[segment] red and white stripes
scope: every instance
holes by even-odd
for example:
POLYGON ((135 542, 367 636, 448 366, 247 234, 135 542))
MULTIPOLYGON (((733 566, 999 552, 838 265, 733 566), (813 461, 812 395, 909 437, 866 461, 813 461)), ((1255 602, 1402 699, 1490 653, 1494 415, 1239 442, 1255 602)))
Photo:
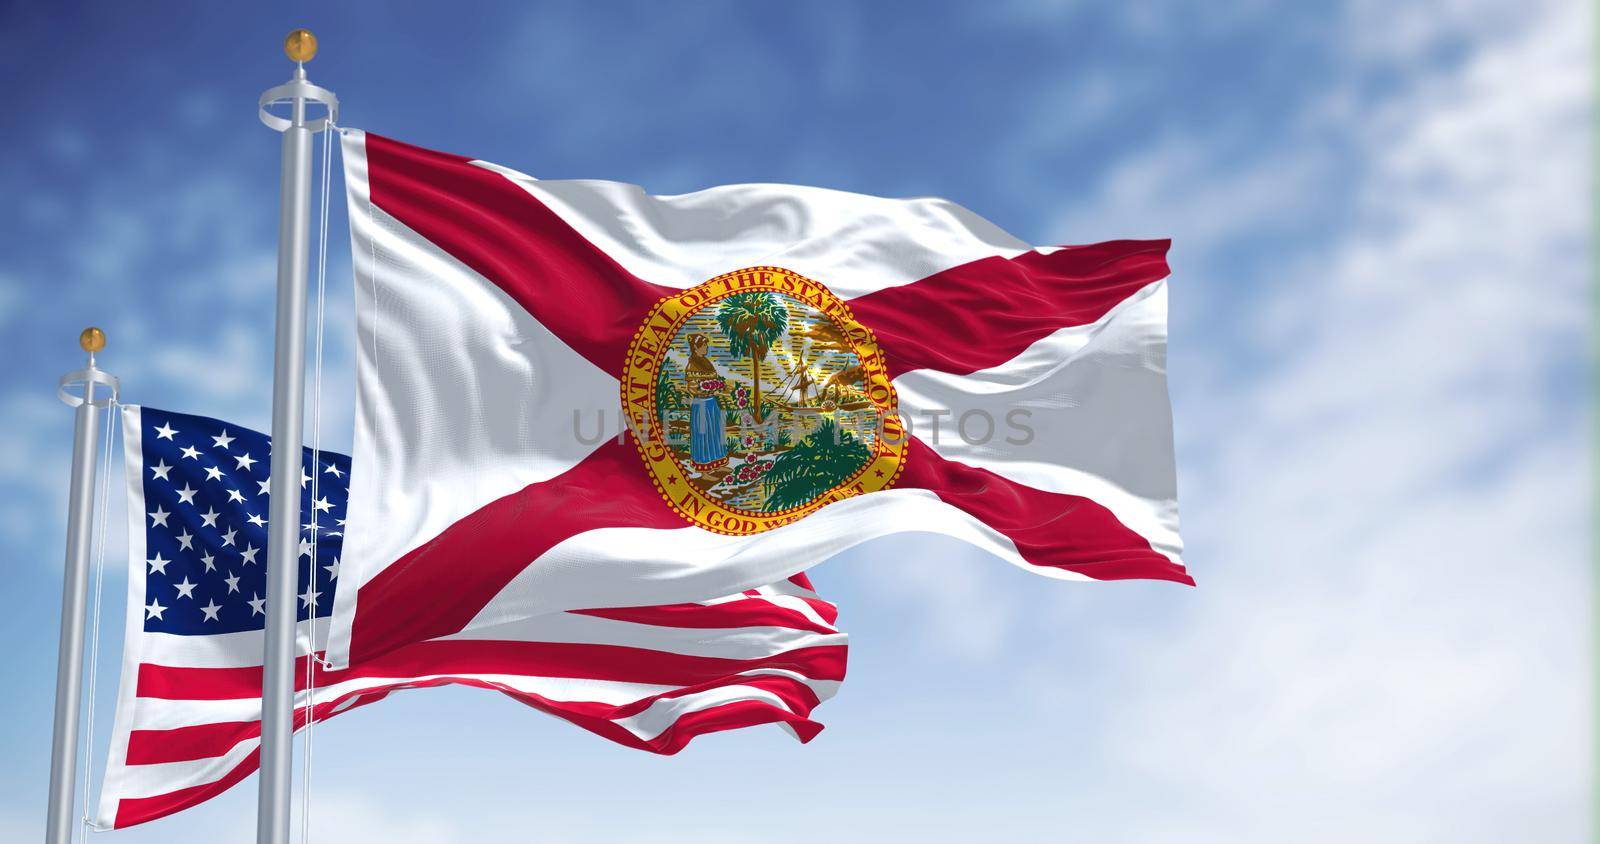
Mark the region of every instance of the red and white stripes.
MULTIPOLYGON (((847 637, 835 627, 836 609, 817 595, 803 574, 794 578, 717 600, 645 607, 579 610, 524 619, 403 646, 343 670, 317 670, 309 700, 315 721, 379 701, 395 691, 451 684, 494 690, 616 742, 655 753, 672 754, 703 733, 773 723, 806 742, 822 729, 810 716, 816 706, 833 695, 846 672, 847 637)), ((125 827, 159 818, 211 798, 247 777, 258 766, 262 644, 260 631, 211 635, 179 635, 144 631, 145 555, 138 419, 126 424, 130 483, 129 599, 121 685, 96 824, 103 829, 125 827)), ((297 666, 296 728, 304 727, 308 698, 304 655, 297 666)), ((326 635, 320 622, 300 624, 301 653, 326 635)))
MULTIPOLYGON (((623 745, 662 754, 675 754, 697 735, 773 722, 805 742, 823 729, 810 715, 815 707, 833 695, 846 672, 847 640, 832 624, 833 608, 805 586, 786 583, 783 589, 765 588, 719 601, 655 607, 558 613, 500 628, 410 645, 344 671, 317 671, 312 706, 316 721, 381 700, 395 691, 454 684, 494 690, 623 745)), ((97 824, 118 829, 162 817, 215 796, 248 776, 258 767, 261 634, 187 637, 143 632, 129 641, 123 691, 97 824)), ((297 668, 296 729, 305 726, 304 656, 297 668)))

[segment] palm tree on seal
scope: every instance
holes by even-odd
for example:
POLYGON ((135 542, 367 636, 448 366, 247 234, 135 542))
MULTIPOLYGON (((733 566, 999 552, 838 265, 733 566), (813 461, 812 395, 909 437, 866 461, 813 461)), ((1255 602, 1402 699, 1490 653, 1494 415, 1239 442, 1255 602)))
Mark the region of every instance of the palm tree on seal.
POLYGON ((736 356, 745 356, 751 358, 754 387, 754 415, 757 422, 763 421, 763 412, 761 386, 761 369, 771 345, 779 339, 787 328, 788 320, 787 310, 779 299, 769 292, 746 292, 731 295, 721 303, 716 320, 723 333, 729 338, 729 352, 736 356))

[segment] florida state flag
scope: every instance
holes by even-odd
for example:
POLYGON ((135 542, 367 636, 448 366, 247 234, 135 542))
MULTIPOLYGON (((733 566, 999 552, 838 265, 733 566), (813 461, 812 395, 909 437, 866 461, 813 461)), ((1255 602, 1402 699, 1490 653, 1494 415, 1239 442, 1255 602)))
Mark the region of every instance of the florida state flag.
POLYGON ((1065 579, 1155 578, 1192 584, 1180 560, 1170 409, 1165 380, 1167 241, 1032 249, 958 205, 935 199, 893 200, 787 185, 731 185, 678 196, 650 196, 634 185, 595 181, 541 181, 505 168, 348 129, 343 145, 358 290, 358 403, 348 529, 327 657, 336 666, 409 644, 570 609, 691 602, 781 580, 863 540, 915 530, 955 536, 1030 571, 1065 579))

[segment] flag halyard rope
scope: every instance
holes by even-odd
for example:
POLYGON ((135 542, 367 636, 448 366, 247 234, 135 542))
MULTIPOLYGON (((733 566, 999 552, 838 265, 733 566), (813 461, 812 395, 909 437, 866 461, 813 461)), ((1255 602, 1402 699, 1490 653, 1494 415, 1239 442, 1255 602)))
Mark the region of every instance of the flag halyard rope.
POLYGON ((305 751, 303 770, 301 844, 309 844, 311 837, 312 780, 314 737, 315 671, 318 661, 315 586, 321 530, 315 503, 320 500, 322 380, 324 353, 327 251, 332 152, 336 132, 330 112, 328 130, 321 133, 322 147, 317 245, 315 334, 312 400, 312 461, 310 486, 312 502, 308 578, 308 594, 313 597, 308 614, 304 728, 305 732, 305 751))
POLYGON ((97 686, 106 546, 106 522, 109 494, 111 458, 116 442, 116 431, 119 419, 118 404, 114 396, 104 409, 107 418, 100 476, 98 480, 94 546, 95 568, 95 581, 89 652, 85 737, 81 751, 83 808, 81 818, 82 839, 87 840, 89 831, 98 831, 91 818, 91 796, 92 767, 95 742, 97 686))

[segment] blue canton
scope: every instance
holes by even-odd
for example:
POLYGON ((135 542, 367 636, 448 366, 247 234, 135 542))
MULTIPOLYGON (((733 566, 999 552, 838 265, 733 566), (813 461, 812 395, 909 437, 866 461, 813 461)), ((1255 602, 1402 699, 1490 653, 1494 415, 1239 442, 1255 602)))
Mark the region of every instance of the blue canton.
MULTIPOLYGON (((262 630, 264 625, 270 438, 261 433, 213 419, 144 407, 141 411, 142 477, 146 550, 145 631, 195 635, 262 630)), ((311 449, 303 449, 301 477, 301 526, 298 556, 297 618, 326 617, 332 610, 344 529, 351 458, 323 450, 314 463, 311 449)))

